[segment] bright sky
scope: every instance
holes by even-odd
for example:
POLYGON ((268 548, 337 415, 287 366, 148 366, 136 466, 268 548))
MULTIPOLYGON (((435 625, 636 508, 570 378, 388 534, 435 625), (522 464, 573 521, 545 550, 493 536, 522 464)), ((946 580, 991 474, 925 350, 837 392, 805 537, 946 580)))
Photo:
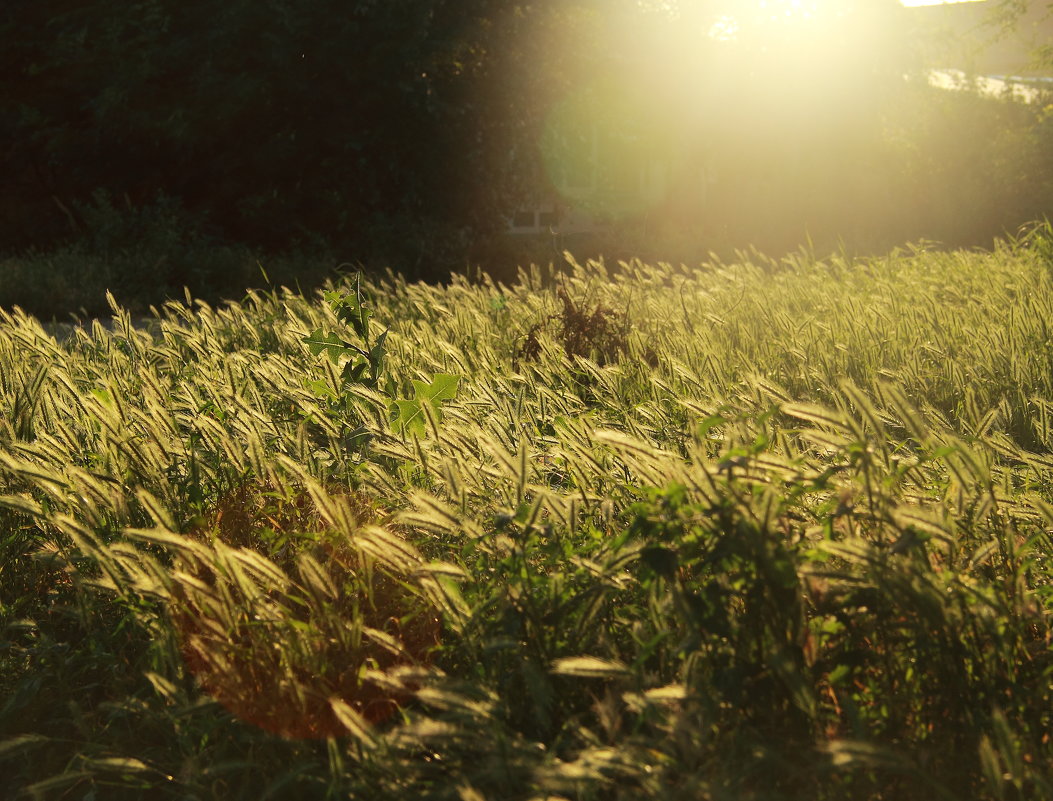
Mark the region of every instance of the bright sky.
POLYGON ((901 0, 902 5, 909 7, 925 6, 959 2, 975 2, 979 0, 901 0))
MULTIPOLYGON (((797 23, 816 19, 821 13, 831 11, 830 3, 819 0, 755 0, 752 13, 755 18, 767 22, 797 23)), ((713 38, 726 41, 736 39, 740 26, 738 16, 731 14, 725 14, 720 16, 709 30, 709 35, 713 38)), ((640 0, 641 7, 676 13, 679 6, 679 0, 640 0)), ((932 6, 951 3, 970 2, 980 2, 984 0, 899 0, 904 7, 932 6)))
MULTIPOLYGON (((821 4, 813 0, 760 0, 756 4, 761 12, 773 19, 779 17, 791 19, 814 16, 821 4)), ((677 14, 681 5, 680 0, 638 0, 639 7, 652 11, 661 11, 666 13, 677 14)), ((964 2, 977 2, 983 0, 900 0, 902 5, 908 7, 928 6, 964 2)), ((732 15, 728 14, 723 19, 733 19, 732 15)))

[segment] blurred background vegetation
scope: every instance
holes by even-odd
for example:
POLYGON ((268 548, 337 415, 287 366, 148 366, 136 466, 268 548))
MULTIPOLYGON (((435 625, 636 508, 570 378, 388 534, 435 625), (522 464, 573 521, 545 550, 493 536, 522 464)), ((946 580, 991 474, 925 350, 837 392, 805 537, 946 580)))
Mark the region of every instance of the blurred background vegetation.
MULTIPOLYGON (((810 240, 817 249, 874 252, 920 237, 954 246, 984 245, 1053 209, 1053 105, 931 87, 925 75, 937 62, 936 38, 897 0, 841 0, 819 26, 776 26, 736 13, 744 4, 718 0, 679 3, 637 0, 417 0, 295 3, 285 0, 7 1, 0 12, 0 69, 6 77, 0 124, 0 302, 47 316, 105 311, 104 288, 135 310, 190 290, 205 299, 235 296, 266 281, 311 287, 342 261, 434 280, 476 266, 506 277, 521 263, 553 260, 565 246, 592 255, 692 262, 749 245, 776 254, 810 240), (660 155, 669 178, 658 201, 607 215, 606 223, 573 239, 553 234, 507 237, 510 214, 557 191, 543 146, 555 109, 597 86, 613 87, 618 99, 602 103, 591 125, 620 133, 651 161, 660 155)), ((992 0, 991 34, 1011 25, 1022 4, 992 0)))

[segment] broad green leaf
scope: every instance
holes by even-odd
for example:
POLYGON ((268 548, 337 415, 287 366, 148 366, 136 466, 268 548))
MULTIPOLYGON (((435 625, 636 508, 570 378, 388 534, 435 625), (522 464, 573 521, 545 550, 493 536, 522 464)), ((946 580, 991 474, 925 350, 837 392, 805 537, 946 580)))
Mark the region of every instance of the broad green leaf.
POLYGON ((425 400, 435 403, 452 400, 456 397, 460 376, 445 374, 436 374, 430 384, 417 380, 412 381, 416 399, 425 400))
POLYGON ((396 415, 392 423, 394 429, 401 434, 415 433, 422 437, 426 432, 426 424, 422 406, 420 400, 395 400, 392 410, 396 415))
POLYGON ((327 291, 323 292, 323 300, 329 305, 334 308, 342 303, 344 296, 344 294, 338 291, 332 290, 334 291, 327 291))
POLYGON ((315 397, 337 400, 339 397, 335 391, 331 388, 325 380, 313 380, 305 382, 307 388, 315 397))
POLYGON ((338 335, 332 332, 326 333, 323 328, 317 328, 312 334, 301 340, 308 345, 312 355, 316 356, 325 351, 333 363, 337 363, 341 355, 351 347, 349 343, 345 343, 338 335))
POLYGON ((384 367, 384 362, 386 354, 386 341, 389 331, 385 330, 375 342, 367 355, 370 368, 371 381, 369 383, 370 387, 375 387, 379 380, 380 375, 384 367))
POLYGON ((108 390, 101 388, 93 389, 90 392, 99 402, 108 407, 113 407, 113 400, 108 390))
POLYGON ((378 374, 383 362, 386 352, 386 341, 389 331, 385 330, 375 342, 368 355, 369 362, 373 368, 374 374, 378 374))
POLYGON ((337 312, 339 320, 352 326, 358 336, 364 339, 368 338, 369 321, 373 315, 372 311, 358 304, 350 295, 339 308, 337 312))
POLYGON ((426 433, 426 422, 424 404, 429 404, 437 419, 441 419, 441 402, 456 398, 459 376, 444 374, 436 374, 430 383, 417 380, 412 381, 415 399, 394 401, 391 408, 394 415, 392 423, 396 431, 404 434, 415 433, 423 437, 426 433))

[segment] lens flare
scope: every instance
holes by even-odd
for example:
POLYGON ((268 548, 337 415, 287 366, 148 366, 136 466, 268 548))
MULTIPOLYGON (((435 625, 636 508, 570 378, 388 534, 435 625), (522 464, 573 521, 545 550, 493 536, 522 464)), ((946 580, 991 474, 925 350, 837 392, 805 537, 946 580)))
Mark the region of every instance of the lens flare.
POLYGON ((814 150, 826 152, 879 126, 874 114, 883 80, 902 81, 903 71, 897 65, 897 5, 853 0, 758 0, 752 3, 648 3, 616 23, 605 57, 597 59, 550 107, 537 140, 548 188, 563 206, 599 226, 661 212, 663 217, 704 214, 708 196, 739 196, 744 176, 757 175, 758 192, 772 195, 762 187, 798 185, 814 150), (686 198, 690 209, 672 209, 678 198, 686 198))

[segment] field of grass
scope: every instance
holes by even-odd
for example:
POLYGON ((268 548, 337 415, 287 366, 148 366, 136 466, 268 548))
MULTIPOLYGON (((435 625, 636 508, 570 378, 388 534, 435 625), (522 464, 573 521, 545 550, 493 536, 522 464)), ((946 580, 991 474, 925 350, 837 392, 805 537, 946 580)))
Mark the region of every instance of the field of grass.
POLYGON ((0 315, 0 798, 103 799, 582 799, 1053 799, 1053 248, 1047 231, 986 253, 909 250, 865 261, 751 255, 694 269, 635 263, 525 272, 514 286, 454 280, 442 288, 389 278, 347 282, 315 297, 262 291, 218 308, 169 302, 141 327, 115 305, 113 326, 92 325, 58 340, 26 314, 0 315))

